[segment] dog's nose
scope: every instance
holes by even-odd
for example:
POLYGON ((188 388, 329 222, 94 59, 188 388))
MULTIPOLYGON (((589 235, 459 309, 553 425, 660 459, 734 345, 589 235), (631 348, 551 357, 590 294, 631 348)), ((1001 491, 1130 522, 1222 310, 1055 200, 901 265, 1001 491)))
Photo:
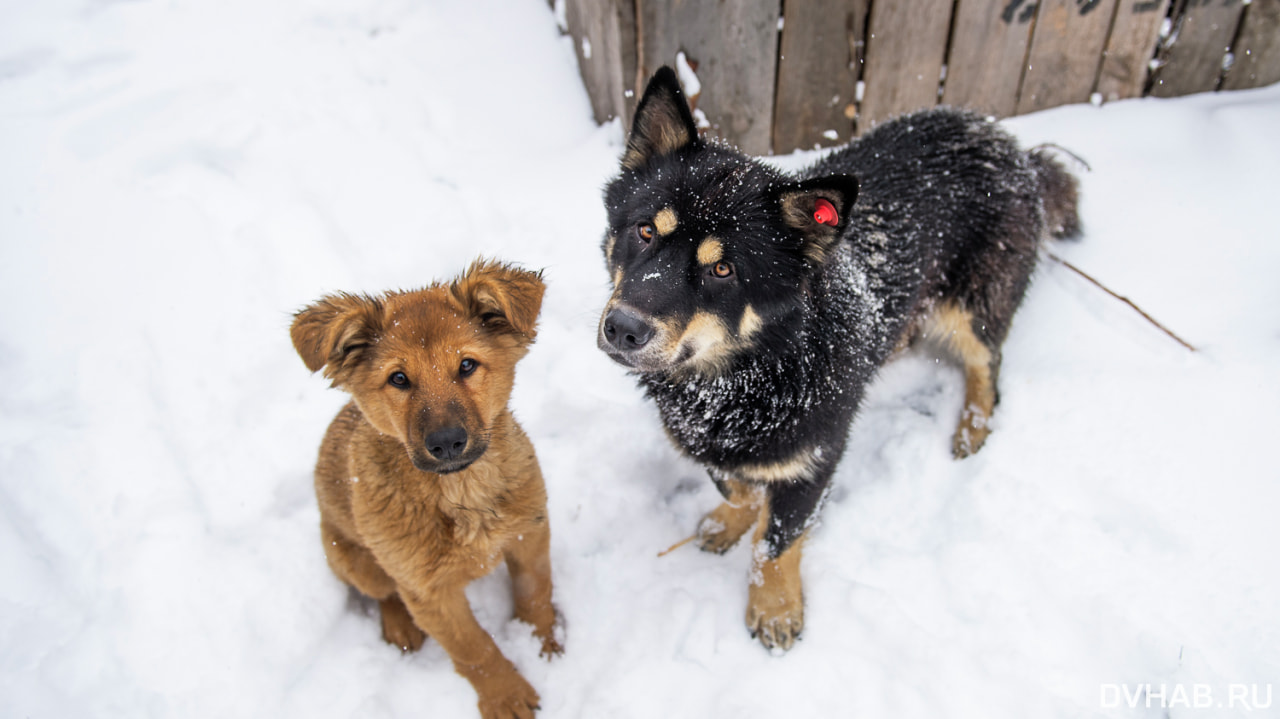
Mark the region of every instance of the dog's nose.
POLYGON ((467 432, 461 427, 450 427, 433 432, 425 438, 426 449, 436 460, 445 461, 453 459, 462 454, 466 447, 468 439, 467 432))
POLYGON ((627 351, 638 350, 647 344, 654 334, 654 328, 639 317, 620 308, 612 311, 606 316, 603 329, 606 340, 618 350, 627 351))

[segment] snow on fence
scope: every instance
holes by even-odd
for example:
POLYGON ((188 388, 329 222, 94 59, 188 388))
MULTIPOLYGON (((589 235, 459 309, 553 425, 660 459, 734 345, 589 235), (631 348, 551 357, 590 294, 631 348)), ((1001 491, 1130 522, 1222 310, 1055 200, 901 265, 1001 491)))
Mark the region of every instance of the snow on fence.
POLYGON ((894 115, 943 102, 1004 118, 1069 103, 1106 101, 1148 95, 1168 97, 1213 90, 1258 87, 1280 81, 1280 0, 656 0, 553 0, 565 31, 573 36, 580 68, 598 122, 621 116, 628 123, 646 78, 660 65, 673 64, 682 52, 704 88, 696 103, 715 134, 755 155, 838 144, 894 115))

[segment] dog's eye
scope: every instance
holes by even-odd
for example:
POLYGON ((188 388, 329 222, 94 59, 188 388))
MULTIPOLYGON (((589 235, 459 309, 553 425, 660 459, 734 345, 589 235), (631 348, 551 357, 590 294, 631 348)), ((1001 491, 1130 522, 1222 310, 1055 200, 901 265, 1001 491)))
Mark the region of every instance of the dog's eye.
POLYGON ((402 388, 407 388, 410 383, 406 374, 398 371, 391 374, 388 379, 389 384, 402 388))
POLYGON ((711 269, 711 273, 718 278, 727 278, 733 274, 733 266, 729 263, 721 261, 716 263, 711 269))
POLYGON ((460 364, 459 369, 459 373, 461 377, 467 377, 474 373, 474 372, 480 364, 472 358, 464 358, 460 364))
POLYGON ((656 232, 653 224, 649 223, 642 223, 636 227, 637 236, 644 244, 648 244, 653 238, 656 232))

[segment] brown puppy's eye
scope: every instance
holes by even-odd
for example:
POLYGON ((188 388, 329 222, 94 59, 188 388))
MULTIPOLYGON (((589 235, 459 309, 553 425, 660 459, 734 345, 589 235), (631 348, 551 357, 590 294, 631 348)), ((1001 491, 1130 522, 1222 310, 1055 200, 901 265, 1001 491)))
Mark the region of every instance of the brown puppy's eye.
POLYGON ((640 239, 647 245, 652 240, 655 235, 655 227, 650 223, 643 223, 637 226, 637 233, 640 239))
POLYGON ((388 379, 389 384, 402 388, 407 388, 410 383, 406 374, 398 371, 391 374, 388 379))
POLYGON ((478 362, 470 358, 464 358, 460 364, 459 369, 459 375, 463 377, 471 376, 478 367, 478 362))
POLYGON ((717 263, 712 267, 711 271, 714 276, 718 278, 727 278, 733 274, 733 268, 731 264, 722 261, 717 263))

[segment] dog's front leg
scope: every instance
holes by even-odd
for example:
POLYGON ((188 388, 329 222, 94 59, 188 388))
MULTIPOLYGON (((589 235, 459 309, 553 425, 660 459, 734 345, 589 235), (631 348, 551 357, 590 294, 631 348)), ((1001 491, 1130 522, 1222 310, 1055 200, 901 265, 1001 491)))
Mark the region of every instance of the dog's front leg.
POLYGON ((539 703, 539 695, 501 652, 491 637, 476 621, 466 598, 463 585, 440 589, 429 597, 406 592, 403 598, 415 621, 444 648, 451 658, 458 673, 468 679, 477 693, 480 712, 483 719, 508 719, 513 716, 522 719, 532 719, 539 703))
POLYGON ((556 613, 552 600, 551 564, 549 554, 549 525, 544 517, 522 533, 505 551, 505 559, 512 579, 515 611, 515 616, 520 620, 533 626, 534 632, 542 641, 541 655, 547 658, 562 653, 563 649, 554 636, 556 613))
POLYGON ((757 523, 766 495, 762 487, 727 478, 719 486, 725 495, 725 501, 703 517, 698 524, 697 533, 700 549, 722 555, 730 549, 757 523))
POLYGON ((753 563, 749 588, 746 622, 751 633, 768 649, 789 650, 800 635, 804 625, 804 606, 800 570, 803 545, 811 519, 815 514, 824 494, 829 476, 813 481, 776 482, 768 486, 769 501, 762 504, 754 538, 753 563))

